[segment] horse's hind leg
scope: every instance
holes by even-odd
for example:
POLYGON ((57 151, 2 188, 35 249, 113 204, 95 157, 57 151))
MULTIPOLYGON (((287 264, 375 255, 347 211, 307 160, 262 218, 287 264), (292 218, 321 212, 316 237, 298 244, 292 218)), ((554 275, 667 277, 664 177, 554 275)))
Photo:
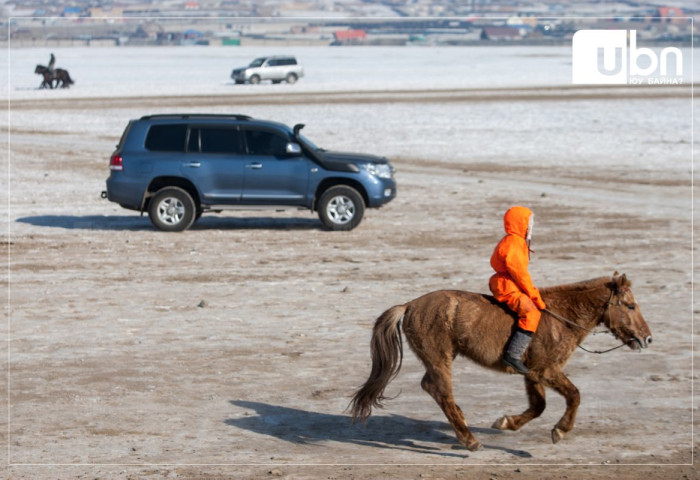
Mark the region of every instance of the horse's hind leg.
POLYGON ((525 383, 529 404, 529 408, 519 415, 509 416, 504 416, 500 418, 493 424, 492 428, 503 430, 512 430, 516 431, 530 421, 540 416, 546 407, 545 394, 545 388, 543 384, 535 382, 529 378, 525 378, 525 383))
POLYGON ((459 442, 464 445, 468 450, 473 451, 480 450, 482 446, 469 430, 463 413, 460 407, 456 403, 452 391, 451 368, 451 363, 445 371, 439 371, 435 369, 428 369, 421 383, 422 388, 433 397, 442 410, 455 431, 459 442))

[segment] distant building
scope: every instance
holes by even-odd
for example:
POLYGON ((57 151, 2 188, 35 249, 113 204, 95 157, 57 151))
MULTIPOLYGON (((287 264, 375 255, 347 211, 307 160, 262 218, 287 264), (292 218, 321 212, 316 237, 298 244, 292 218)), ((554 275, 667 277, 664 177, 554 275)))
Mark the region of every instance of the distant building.
POLYGON ((63 17, 80 17, 83 11, 81 7, 73 6, 68 6, 63 9, 62 14, 63 17))
POLYGON ((89 16, 93 18, 103 18, 107 17, 115 19, 121 19, 124 14, 123 8, 117 7, 91 7, 89 10, 89 16))
POLYGON ((363 42, 366 38, 367 35, 365 30, 354 30, 338 30, 334 32, 335 43, 340 44, 355 44, 363 42))
POLYGON ((320 30, 318 26, 306 25, 293 25, 290 29, 290 33, 295 34, 319 34, 320 30))
POLYGON ((203 37, 204 36, 203 32, 193 29, 189 29, 184 32, 184 38, 187 39, 199 39, 203 37))
POLYGON ((687 21, 687 18, 682 18, 685 16, 681 8, 677 7, 659 7, 657 10, 657 16, 660 17, 658 20, 663 23, 678 23, 682 22, 687 21))
POLYGON ((538 25, 539 20, 535 17, 515 16, 507 18, 506 25, 510 27, 517 28, 525 27, 529 29, 535 29, 538 25))
POLYGON ((486 27, 482 29, 481 37, 480 35, 481 40, 492 40, 496 41, 501 40, 501 41, 508 40, 517 40, 522 38, 522 34, 518 28, 508 27, 486 27))
POLYGON ((160 34, 164 33, 164 29, 162 25, 156 21, 151 20, 139 26, 136 31, 133 35, 134 38, 156 40, 160 34))

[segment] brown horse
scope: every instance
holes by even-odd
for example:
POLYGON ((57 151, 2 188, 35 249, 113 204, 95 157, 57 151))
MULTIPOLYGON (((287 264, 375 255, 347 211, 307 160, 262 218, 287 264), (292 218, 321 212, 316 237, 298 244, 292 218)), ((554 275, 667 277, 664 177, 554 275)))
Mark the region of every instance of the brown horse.
MULTIPOLYGON (((354 420, 366 420, 374 407, 383 407, 384 391, 390 380, 398 374, 403 357, 401 322, 409 345, 425 366, 426 372, 421 383, 422 388, 434 398, 455 430, 459 442, 471 451, 480 450, 481 444, 468 429, 463 412, 455 402, 452 391, 452 362, 459 353, 483 366, 501 372, 515 373, 501 362, 506 343, 517 323, 516 316, 490 296, 470 292, 445 290, 429 293, 405 304, 390 308, 376 320, 371 341, 372 368, 368 380, 355 394, 349 406, 354 420)), ((492 428, 518 430, 528 422, 541 415, 545 408, 545 387, 552 388, 566 398, 566 411, 552 430, 552 442, 559 442, 573 427, 580 400, 579 391, 561 370, 576 348, 597 324, 604 324, 614 336, 634 350, 645 348, 652 342, 650 330, 634 300, 627 277, 616 275, 578 283, 541 289, 541 293, 548 307, 543 313, 539 327, 524 357, 524 362, 531 371, 524 379, 530 406, 521 414, 501 417, 492 428)))
POLYGON ((52 72, 46 67, 42 65, 36 65, 35 73, 42 76, 43 80, 39 88, 58 88, 60 84, 60 88, 69 88, 74 82, 70 76, 69 72, 66 70, 58 68, 52 72))

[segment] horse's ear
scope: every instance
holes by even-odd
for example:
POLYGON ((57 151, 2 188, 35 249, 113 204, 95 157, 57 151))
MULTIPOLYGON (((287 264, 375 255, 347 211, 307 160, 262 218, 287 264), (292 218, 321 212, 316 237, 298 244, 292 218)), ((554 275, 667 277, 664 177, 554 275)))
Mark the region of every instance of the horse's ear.
POLYGON ((612 291, 618 292, 623 291, 625 287, 629 285, 629 281, 627 279, 625 274, 620 275, 618 271, 615 271, 612 276, 611 281, 609 285, 612 291))
POLYGON ((615 286, 617 291, 622 291, 629 288, 632 282, 627 279, 626 274, 619 275, 617 271, 613 276, 613 283, 615 286))
POLYGON ((617 291, 619 288, 619 274, 617 270, 612 274, 610 285, 611 290, 617 291))

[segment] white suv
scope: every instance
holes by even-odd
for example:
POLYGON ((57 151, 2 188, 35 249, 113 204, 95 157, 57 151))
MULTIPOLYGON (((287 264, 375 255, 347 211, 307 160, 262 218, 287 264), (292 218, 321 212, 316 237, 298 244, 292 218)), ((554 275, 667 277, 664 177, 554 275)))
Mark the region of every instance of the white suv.
POLYGON ((266 80, 270 80, 274 83, 279 83, 285 81, 291 85, 304 75, 303 67, 297 63, 296 57, 286 56, 272 56, 270 57, 263 57, 255 59, 251 64, 246 67, 238 68, 234 69, 231 74, 231 78, 238 84, 248 82, 252 84, 257 84, 261 81, 266 80))

